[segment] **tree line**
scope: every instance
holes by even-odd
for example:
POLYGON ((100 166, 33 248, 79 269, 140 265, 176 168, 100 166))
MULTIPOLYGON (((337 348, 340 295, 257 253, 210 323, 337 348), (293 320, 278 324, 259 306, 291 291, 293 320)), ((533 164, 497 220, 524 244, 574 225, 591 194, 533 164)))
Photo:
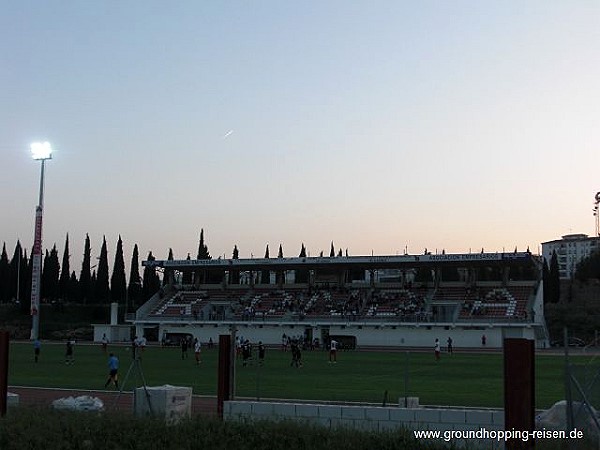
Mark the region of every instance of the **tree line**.
MULTIPOLYGON (((97 264, 92 266, 90 237, 86 233, 81 269, 77 272, 70 267, 69 238, 67 234, 61 262, 55 243, 50 250, 46 249, 43 259, 41 279, 41 299, 43 303, 66 302, 85 304, 100 304, 113 302, 128 303, 132 308, 138 306, 160 288, 160 278, 154 269, 144 269, 144 278, 140 277, 139 266, 139 251, 136 243, 133 250, 128 285, 126 279, 122 238, 118 237, 113 267, 110 275, 106 238, 104 236, 97 264)), ((29 312, 31 292, 32 268, 32 257, 18 240, 10 259, 4 242, 0 256, 0 303, 17 302, 24 312, 29 312)), ((151 251, 147 259, 154 259, 151 251)))
MULTIPOLYGON (((61 263, 56 245, 45 251, 41 281, 41 302, 69 302, 83 304, 103 304, 114 302, 127 305, 128 310, 134 310, 158 291, 169 279, 172 269, 165 270, 162 280, 155 268, 145 267, 141 277, 138 246, 136 243, 132 251, 129 277, 126 278, 122 238, 118 238, 112 270, 110 274, 106 239, 104 236, 97 264, 92 265, 90 237, 86 233, 82 265, 78 273, 70 268, 69 237, 67 233, 61 263)), ((5 242, 0 255, 0 303, 18 302, 25 314, 29 312, 31 292, 32 266, 31 254, 17 241, 11 258, 9 258, 5 242)), ((543 267, 544 303, 555 303, 559 301, 560 293, 558 258, 554 251, 549 265, 544 258, 543 267)), ((576 278, 583 279, 594 277, 600 278, 600 252, 581 262, 576 273, 576 278)), ((194 273, 183 272, 182 284, 191 284, 197 280, 201 283, 215 282, 206 271, 200 270, 194 273)), ((212 258, 204 239, 204 232, 202 228, 200 235, 196 259, 200 260, 212 258)), ((296 276, 297 282, 306 282, 308 278, 308 270, 299 270, 296 276)), ((230 283, 239 284, 239 272, 235 271, 230 274, 230 283)), ((329 257, 342 256, 342 248, 336 253, 332 241, 329 257)), ((269 271, 262 271, 261 283, 269 283, 269 271)), ((239 250, 235 244, 232 254, 232 259, 239 259, 239 250)), ((306 257, 308 253, 303 243, 298 257, 306 257)), ((283 258, 283 249, 280 243, 277 258, 283 258)), ((455 279, 451 274, 445 274, 444 278, 447 282, 455 279)), ((146 259, 151 261, 156 259, 150 250, 146 259)), ((269 259, 269 247, 267 243, 264 257, 269 259)), ((173 252, 170 248, 167 259, 174 260, 173 252)), ((187 259, 192 259, 188 252, 187 259)))
MULTIPOLYGON (((173 269, 165 269, 162 279, 155 268, 145 267, 141 277, 138 245, 134 244, 128 279, 125 272, 125 260, 121 235, 118 239, 111 273, 109 266, 107 243, 104 236, 97 263, 92 265, 91 245, 89 235, 85 237, 83 258, 80 270, 74 270, 70 265, 69 235, 67 234, 61 260, 55 243, 50 250, 46 249, 43 259, 41 282, 41 297, 42 303, 60 302, 86 304, 106 304, 112 302, 126 305, 128 311, 133 311, 158 291, 162 285, 168 282, 173 269)), ((31 251, 22 248, 21 242, 17 241, 12 255, 9 259, 5 241, 0 256, 0 303, 18 303, 24 313, 29 313, 31 293, 32 267, 31 251)), ((208 278, 215 275, 202 270, 194 272, 183 272, 182 284, 203 283, 213 283, 219 281, 208 278)), ((200 260, 212 258, 204 239, 204 232, 201 228, 196 259, 200 260)), ((240 272, 235 271, 230 274, 230 283, 239 283, 240 272)), ((239 251, 236 244, 231 255, 233 259, 239 259, 239 251)), ((308 271, 301 271, 299 279, 308 280, 308 271)), ((303 243, 299 255, 306 258, 306 249, 303 243)), ((269 275, 267 271, 261 275, 263 282, 268 282, 269 275)), ((146 259, 151 261, 156 259, 150 250, 146 259)), ((283 258, 283 248, 279 245, 278 258, 283 258)), ((167 259, 174 260, 173 252, 170 248, 167 259)), ((332 241, 330 256, 335 256, 334 246, 332 241)), ((269 258, 269 248, 267 244, 264 258, 269 258)), ((336 255, 343 255, 340 248, 336 255)), ((192 259, 188 252, 187 259, 192 259)))

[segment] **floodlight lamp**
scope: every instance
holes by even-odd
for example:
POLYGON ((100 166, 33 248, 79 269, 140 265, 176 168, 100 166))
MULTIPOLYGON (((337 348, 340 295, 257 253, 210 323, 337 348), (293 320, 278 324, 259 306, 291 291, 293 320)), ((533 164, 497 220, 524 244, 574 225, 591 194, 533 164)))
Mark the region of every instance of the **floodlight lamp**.
POLYGON ((38 160, 42 160, 51 159, 52 151, 51 146, 49 142, 35 142, 37 143, 32 143, 30 147, 33 159, 38 160))

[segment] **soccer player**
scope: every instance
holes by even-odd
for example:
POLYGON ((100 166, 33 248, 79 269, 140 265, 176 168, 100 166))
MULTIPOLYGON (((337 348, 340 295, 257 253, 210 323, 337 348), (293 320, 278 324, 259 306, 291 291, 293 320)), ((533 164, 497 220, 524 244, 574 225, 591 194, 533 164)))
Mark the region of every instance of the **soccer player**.
POLYGON ((265 353, 265 347, 261 340, 260 342, 259 340, 258 348, 258 352, 259 364, 261 367, 264 363, 265 353))
POLYGON ((447 342, 447 350, 449 354, 452 354, 453 352, 453 341, 451 337, 448 337, 447 342))
POLYGON ((74 364, 74 360, 73 349, 75 342, 74 340, 70 339, 68 339, 66 344, 65 363, 66 365, 70 365, 74 364))
POLYGON ((101 344, 103 352, 106 353, 107 351, 108 339, 106 336, 106 334, 103 334, 103 336, 101 339, 101 344))
POLYGON ((41 349, 41 343, 38 338, 34 342, 34 362, 37 363, 38 361, 41 349))
POLYGON ((330 342, 329 361, 329 363, 336 363, 337 361, 337 349, 338 343, 335 339, 331 339, 330 342))
POLYGON ((299 343, 296 339, 292 339, 291 342, 291 347, 292 359, 291 366, 296 368, 301 367, 303 366, 301 358, 301 351, 299 343))
POLYGON ((436 361, 439 361, 440 359, 440 344, 439 339, 436 338, 435 341, 434 348, 434 352, 436 361))
POLYGON ((243 365, 245 368, 250 361, 252 357, 252 348, 249 340, 247 339, 243 342, 242 349, 242 353, 243 365))
POLYGON ((109 377, 105 384, 105 389, 112 381, 117 389, 118 389, 118 375, 119 361, 117 357, 112 353, 110 353, 108 362, 109 372, 109 377))
POLYGON ((198 366, 201 362, 201 344, 197 337, 196 339, 195 337, 194 343, 194 347, 195 359, 198 366))
POLYGON ((145 336, 146 335, 142 335, 142 336, 139 340, 139 346, 142 352, 144 351, 147 344, 147 340, 145 336))
POLYGON ((188 344, 187 337, 186 339, 185 337, 181 339, 181 344, 182 360, 185 359, 187 359, 188 353, 187 354, 188 348, 188 344))
POLYGON ((288 338, 285 333, 283 333, 282 338, 282 351, 287 351, 288 343, 289 342, 288 338))

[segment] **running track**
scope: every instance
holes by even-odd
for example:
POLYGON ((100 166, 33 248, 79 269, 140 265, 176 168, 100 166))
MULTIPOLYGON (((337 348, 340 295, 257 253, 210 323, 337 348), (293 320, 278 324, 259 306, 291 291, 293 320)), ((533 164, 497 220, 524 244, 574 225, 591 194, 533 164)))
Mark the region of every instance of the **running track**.
MULTIPOLYGON (((79 390, 52 388, 41 388, 9 386, 8 391, 19 395, 19 405, 32 406, 49 407, 54 400, 65 397, 89 396, 98 398, 103 401, 105 409, 115 409, 120 411, 133 412, 133 394, 130 392, 123 392, 120 397, 118 391, 96 390, 79 390)), ((198 415, 217 416, 217 401, 216 397, 192 395, 192 415, 198 415)))

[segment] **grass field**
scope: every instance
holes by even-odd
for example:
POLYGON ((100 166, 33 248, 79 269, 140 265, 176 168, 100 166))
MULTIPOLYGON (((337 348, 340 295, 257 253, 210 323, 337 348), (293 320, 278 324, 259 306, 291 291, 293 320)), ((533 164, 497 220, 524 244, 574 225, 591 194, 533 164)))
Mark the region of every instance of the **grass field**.
MULTIPOLYGON (((321 351, 303 351, 304 366, 298 369, 290 367, 291 354, 269 348, 264 367, 254 364, 243 368, 239 359, 236 366, 236 396, 249 397, 340 401, 358 401, 382 403, 387 390, 390 403, 394 403, 405 394, 405 373, 408 372, 408 395, 420 397, 420 404, 435 405, 501 407, 503 402, 502 353, 456 353, 452 355, 443 354, 441 361, 436 362, 430 352, 371 352, 361 351, 339 352, 337 364, 328 364, 328 354, 321 351)), ((102 389, 107 376, 107 356, 103 354, 99 346, 87 345, 75 345, 75 365, 64 365, 64 344, 43 343, 40 363, 34 364, 32 345, 25 343, 13 343, 10 348, 9 385, 87 389, 102 389)), ((196 365, 191 351, 187 360, 181 360, 181 351, 177 348, 148 347, 143 354, 141 366, 148 385, 170 385, 192 386, 194 394, 216 395, 218 350, 203 349, 202 365, 196 365)), ((564 398, 563 357, 550 355, 538 355, 536 361, 536 402, 538 408, 545 408, 564 398)), ((108 348, 120 358, 119 376, 122 383, 131 363, 131 354, 125 346, 108 348)), ((139 373, 133 370, 125 386, 126 391, 142 384, 139 373)), ((581 363, 591 358, 581 356, 581 363)))

